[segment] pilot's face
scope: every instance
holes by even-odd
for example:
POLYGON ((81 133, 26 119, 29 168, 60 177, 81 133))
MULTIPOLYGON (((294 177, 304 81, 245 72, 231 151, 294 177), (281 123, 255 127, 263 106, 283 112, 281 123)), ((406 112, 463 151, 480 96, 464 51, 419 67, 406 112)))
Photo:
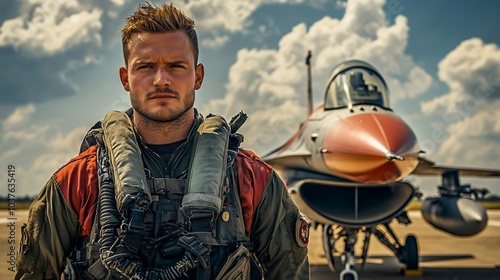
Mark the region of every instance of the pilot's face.
POLYGON ((177 119, 193 109, 196 90, 200 88, 203 80, 204 73, 203 64, 196 65, 192 46, 188 35, 181 31, 163 33, 145 33, 133 34, 129 43, 129 54, 127 67, 120 68, 120 78, 124 89, 130 92, 131 103, 135 113, 150 120, 158 122, 169 122, 177 119))

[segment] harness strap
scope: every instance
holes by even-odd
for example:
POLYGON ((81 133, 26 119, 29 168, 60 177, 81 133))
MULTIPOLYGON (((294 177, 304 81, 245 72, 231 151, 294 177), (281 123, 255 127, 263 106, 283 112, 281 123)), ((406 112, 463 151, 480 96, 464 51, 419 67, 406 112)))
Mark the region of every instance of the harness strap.
MULTIPOLYGON (((110 173, 116 194, 116 206, 124 219, 120 233, 115 232, 115 245, 120 244, 122 249, 115 251, 111 244, 99 246, 98 239, 103 226, 98 222, 103 219, 100 215, 104 208, 98 203, 89 243, 86 250, 90 266, 87 271, 98 279, 111 276, 108 272, 114 275, 118 273, 143 279, 173 279, 185 275, 186 271, 197 267, 197 280, 208 280, 213 276, 210 258, 210 250, 220 250, 226 254, 243 245, 250 249, 244 226, 238 192, 236 170, 233 164, 244 137, 236 132, 246 119, 246 115, 242 112, 233 118, 228 125, 222 117, 209 115, 201 125, 195 138, 197 145, 203 144, 200 149, 195 146, 187 179, 159 178, 151 178, 140 172, 144 167, 140 158, 140 150, 133 131, 133 126, 128 117, 118 112, 113 112, 108 114, 102 124, 102 128, 95 126, 89 134, 99 130, 100 134, 91 136, 107 148, 112 171, 110 173), (176 255, 182 253, 180 247, 186 250, 184 257, 173 266, 163 269, 142 267, 142 264, 133 258, 138 253, 145 257, 149 251, 142 249, 138 236, 144 236, 146 223, 150 233, 152 225, 156 227, 178 220, 187 226, 188 233, 178 233, 183 236, 175 242, 163 243, 160 253, 176 255), (179 196, 183 196, 181 216, 169 207, 160 206, 172 199, 177 200, 179 196), (99 258, 99 252, 104 249, 106 253, 99 258), (223 203, 224 199, 232 201, 229 205, 223 203), (230 231, 226 230, 230 216, 230 231), (128 155, 133 155, 132 161, 128 155)), ((147 240, 158 240, 154 234, 147 240)), ((159 239, 166 237, 160 234, 159 239)), ((113 240, 108 238, 105 243, 113 240)), ((159 231, 153 228, 152 232, 159 231)))
POLYGON ((173 194, 179 194, 183 196, 186 183, 186 179, 164 178, 153 178, 149 180, 148 181, 148 186, 152 194, 166 194, 167 192, 173 194))

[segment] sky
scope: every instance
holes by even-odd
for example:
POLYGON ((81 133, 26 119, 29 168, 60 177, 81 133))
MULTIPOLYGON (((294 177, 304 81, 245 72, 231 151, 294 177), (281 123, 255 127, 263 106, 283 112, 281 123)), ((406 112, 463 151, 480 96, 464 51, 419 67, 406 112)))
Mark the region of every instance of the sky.
MULTIPOLYGON (((200 62, 205 65, 205 79, 202 87, 196 94, 196 106, 202 114, 217 113, 229 119, 241 109, 250 116, 241 130, 246 136, 243 146, 263 155, 287 140, 306 116, 306 71, 304 60, 308 50, 312 51, 313 98, 315 107, 322 103, 326 81, 334 66, 347 59, 362 59, 375 66, 386 80, 390 89, 391 106, 413 129, 427 158, 439 164, 500 169, 500 62, 499 1, 483 0, 480 5, 472 1, 360 0, 353 1, 303 0, 189 0, 172 2, 195 20, 200 41, 200 62)), ((124 110, 130 107, 129 97, 120 84, 117 71, 123 64, 120 35, 123 20, 142 2, 127 0, 21 0, 0 2, 0 89, 0 162, 4 171, 0 173, 0 182, 6 182, 8 165, 15 165, 16 196, 36 195, 54 172, 78 153, 81 141, 86 131, 110 110, 124 110)), ((500 194, 500 179, 462 178, 462 182, 500 194)), ((412 176, 410 180, 427 195, 434 195, 440 178, 424 178, 412 176)))

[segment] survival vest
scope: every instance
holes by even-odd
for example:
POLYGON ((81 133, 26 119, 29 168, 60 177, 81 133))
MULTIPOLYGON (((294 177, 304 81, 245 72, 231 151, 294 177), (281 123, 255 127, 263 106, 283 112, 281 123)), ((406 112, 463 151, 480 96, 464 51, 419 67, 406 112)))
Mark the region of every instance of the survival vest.
POLYGON ((246 119, 246 115, 241 112, 233 118, 229 124, 220 116, 210 115, 205 118, 194 135, 189 166, 186 175, 180 178, 154 178, 145 170, 141 157, 141 149, 130 117, 123 112, 112 111, 100 122, 90 129, 82 144, 81 152, 95 143, 99 144, 98 155, 99 197, 91 238, 81 240, 67 262, 63 276, 67 279, 234 279, 262 279, 262 270, 251 249, 250 243, 245 231, 238 190, 234 160, 243 137, 236 132, 246 119))

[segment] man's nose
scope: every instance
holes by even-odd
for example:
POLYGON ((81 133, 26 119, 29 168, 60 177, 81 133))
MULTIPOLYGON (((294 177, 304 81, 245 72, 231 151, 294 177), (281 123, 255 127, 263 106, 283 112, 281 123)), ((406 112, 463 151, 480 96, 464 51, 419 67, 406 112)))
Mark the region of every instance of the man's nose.
POLYGON ((158 87, 162 87, 169 86, 170 84, 170 77, 168 71, 161 67, 159 67, 155 73, 154 81, 154 85, 158 87))

